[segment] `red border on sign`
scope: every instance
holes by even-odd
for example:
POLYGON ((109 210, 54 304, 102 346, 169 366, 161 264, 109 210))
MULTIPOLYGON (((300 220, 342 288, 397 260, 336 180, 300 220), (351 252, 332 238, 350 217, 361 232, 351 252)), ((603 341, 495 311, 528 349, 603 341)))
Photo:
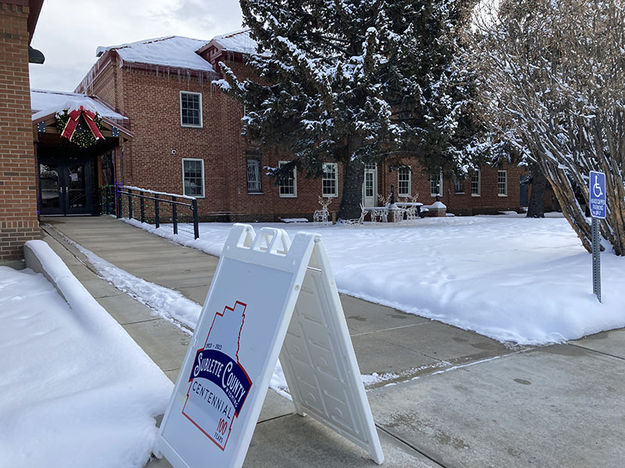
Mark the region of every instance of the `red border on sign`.
MULTIPOLYGON (((196 351, 196 355, 205 349, 209 337, 216 320, 217 316, 223 317, 227 309, 228 310, 234 312, 237 304, 242 305, 244 308, 241 325, 237 339, 237 344, 236 361, 247 378, 251 382, 248 374, 239 361, 238 350, 239 352, 241 331, 245 321, 245 312, 248 305, 238 300, 234 303, 234 307, 225 306, 223 312, 216 312, 215 314, 205 341, 204 346, 196 351)), ((189 381, 189 387, 187 391, 185 402, 182 409, 182 414, 216 445, 223 451, 225 450, 231 432, 234 419, 230 422, 226 438, 222 446, 185 412, 186 405, 189 398, 189 393, 194 380, 192 377, 189 381)), ((249 394, 249 392, 245 396, 241 405, 242 409, 249 394)), ((235 412, 233 416, 238 417, 239 412, 235 412)))

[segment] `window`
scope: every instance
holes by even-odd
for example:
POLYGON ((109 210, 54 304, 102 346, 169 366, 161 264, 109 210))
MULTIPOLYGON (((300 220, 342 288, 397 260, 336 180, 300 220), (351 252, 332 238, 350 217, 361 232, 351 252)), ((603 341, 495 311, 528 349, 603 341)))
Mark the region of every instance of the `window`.
MULTIPOLYGON (((297 178, 296 168, 293 168, 292 176, 283 177, 279 182, 279 193, 280 197, 287 198, 293 198, 297 197, 297 178)), ((279 161, 279 167, 283 167, 285 165, 289 163, 285 161, 279 161)))
POLYGON ((463 194, 464 192, 464 179, 458 178, 460 177, 454 177, 454 192, 457 194, 463 194))
POLYGON ((258 159, 247 159, 247 189, 249 193, 261 193, 261 161, 258 159))
POLYGON ((504 197, 508 195, 507 179, 507 171, 505 170, 499 170, 497 174, 497 184, 498 196, 503 197, 504 197))
POLYGON ((430 178, 430 192, 432 197, 438 196, 442 195, 443 185, 442 175, 442 171, 437 175, 431 175, 430 178))
POLYGON ((204 161, 201 159, 182 159, 183 171, 183 194, 187 196, 192 196, 202 198, 204 197, 204 161))
POLYGON ((411 168, 408 166, 401 166, 398 170, 398 197, 411 197, 411 168))
POLYGON ((471 174, 471 195, 477 197, 481 195, 481 175, 479 170, 478 170, 471 174))
POLYGON ((180 96, 181 125, 184 127, 202 127, 202 103, 201 94, 197 93, 181 91, 180 96))
POLYGON ((337 163, 323 163, 322 188, 322 195, 325 197, 338 197, 338 167, 337 163))

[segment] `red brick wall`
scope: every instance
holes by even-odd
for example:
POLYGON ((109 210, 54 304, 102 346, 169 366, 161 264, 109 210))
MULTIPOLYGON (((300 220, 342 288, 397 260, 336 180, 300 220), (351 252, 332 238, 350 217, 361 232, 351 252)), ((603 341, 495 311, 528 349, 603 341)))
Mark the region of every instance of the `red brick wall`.
MULTIPOLYGON (((444 178, 440 200, 447 206, 447 212, 459 215, 488 214, 495 214, 501 211, 515 211, 520 209, 520 177, 524 170, 515 166, 503 166, 499 168, 485 166, 480 168, 480 196, 474 196, 471 192, 471 177, 469 176, 463 179, 463 192, 456 193, 453 178, 444 178), (507 196, 499 196, 498 191, 497 178, 499 169, 507 170, 507 196)), ((413 197, 418 194, 418 201, 426 205, 436 202, 436 197, 431 194, 430 179, 429 175, 424 173, 416 160, 406 159, 403 163, 410 166, 412 170, 411 181, 411 193, 413 197)), ((388 166, 380 166, 378 170, 378 177, 380 194, 386 196, 390 194, 391 183, 395 188, 396 200, 398 196, 398 170, 389 171, 388 166)))
POLYGON ((120 112, 123 107, 123 88, 120 77, 121 73, 117 56, 113 51, 101 57, 98 61, 91 69, 76 88, 75 92, 99 97, 106 102, 117 111, 120 112))
MULTIPOLYGON (((123 183, 149 189, 182 194, 182 158, 198 158, 204 160, 205 184, 205 198, 198 200, 200 218, 215 219, 221 214, 226 214, 220 218, 235 221, 268 221, 286 217, 312 217, 312 213, 319 208, 318 197, 322 192, 322 179, 311 179, 299 171, 297 178, 297 198, 281 198, 273 178, 262 173, 262 193, 248 193, 246 167, 248 145, 241 135, 243 108, 237 100, 228 96, 212 85, 210 76, 192 77, 172 72, 165 74, 133 67, 119 67, 116 62, 105 65, 112 53, 102 57, 91 73, 96 80, 85 79, 77 91, 97 95, 130 118, 130 128, 136 136, 132 142, 125 145, 123 159, 119 161, 118 170, 123 169, 123 183), (202 93, 203 128, 184 128, 180 122, 180 91, 202 93)), ((481 197, 471 197, 469 184, 465 195, 454 194, 452 181, 444 181, 442 201, 448 206, 448 211, 457 214, 470 214, 520 208, 519 173, 515 168, 508 168, 508 197, 497 196, 497 170, 485 168, 482 172, 481 197)), ((435 201, 430 195, 429 178, 422 175, 416 161, 405 161, 413 167, 412 192, 420 194, 419 201, 429 204, 435 201)), ((389 172, 388 167, 380 165, 378 176, 378 193, 388 195, 392 183, 397 190, 397 171, 389 172)), ((261 165, 275 167, 280 160, 289 160, 286 156, 262 154, 261 165)), ((345 169, 339 164, 339 197, 328 207, 332 211, 338 211, 345 169)), ((240 62, 230 61, 229 65, 239 77, 247 77, 250 71, 240 62)))
POLYGON ((31 118, 30 92, 28 64, 28 48, 29 36, 27 28, 28 7, 10 5, 0 2, 0 79, 0 262, 21 258, 23 254, 23 245, 25 241, 40 237, 37 208, 36 169, 31 118))

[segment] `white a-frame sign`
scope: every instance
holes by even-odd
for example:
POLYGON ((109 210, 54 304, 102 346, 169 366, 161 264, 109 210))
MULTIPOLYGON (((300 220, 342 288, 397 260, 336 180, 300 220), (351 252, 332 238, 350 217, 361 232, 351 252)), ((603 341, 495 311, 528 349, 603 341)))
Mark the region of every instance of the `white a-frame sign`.
POLYGON ((238 467, 242 465, 260 413, 272 374, 279 356, 297 413, 310 415, 366 450, 375 462, 382 464, 383 454, 364 389, 336 287, 320 236, 310 233, 298 233, 292 243, 285 230, 265 228, 256 233, 250 225, 236 224, 231 230, 171 399, 160 428, 157 449, 176 467, 196 467, 205 466, 238 467))

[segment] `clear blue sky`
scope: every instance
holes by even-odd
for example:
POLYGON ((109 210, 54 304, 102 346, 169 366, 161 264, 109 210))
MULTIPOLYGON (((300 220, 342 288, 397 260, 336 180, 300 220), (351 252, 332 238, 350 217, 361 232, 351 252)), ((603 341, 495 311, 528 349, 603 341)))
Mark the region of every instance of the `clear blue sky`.
POLYGON ((90 0, 45 0, 31 46, 44 52, 47 61, 42 65, 30 65, 31 88, 72 92, 96 60, 95 51, 97 46, 114 45, 162 36, 178 35, 207 40, 216 35, 225 33, 241 28, 241 13, 238 0, 109 0, 105 2, 90 0))

